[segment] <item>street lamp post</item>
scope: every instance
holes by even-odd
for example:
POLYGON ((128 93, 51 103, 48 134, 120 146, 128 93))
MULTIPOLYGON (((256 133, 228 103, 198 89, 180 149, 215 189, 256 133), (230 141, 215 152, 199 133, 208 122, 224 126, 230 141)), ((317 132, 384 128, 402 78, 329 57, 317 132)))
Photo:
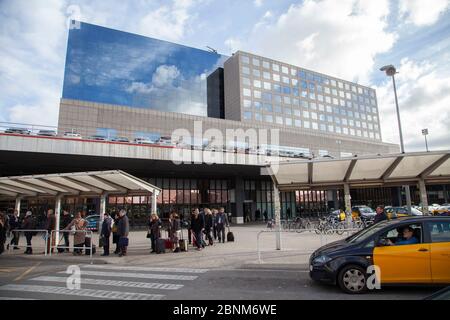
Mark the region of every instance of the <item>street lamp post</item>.
POLYGON ((340 160, 341 156, 341 145, 342 141, 340 140, 336 140, 336 142, 338 145, 338 157, 340 160))
MULTIPOLYGON (((385 72, 387 76, 391 76, 393 84, 395 99, 397 113, 399 132, 401 151, 401 153, 405 153, 403 139, 402 129, 401 124, 400 113, 399 109, 397 93, 395 79, 395 74, 398 73, 393 65, 387 65, 381 68, 380 67, 380 71, 384 71, 385 72)), ((410 189, 409 185, 404 185, 404 186, 406 197, 408 211, 411 212, 411 200, 410 189)))
POLYGON ((423 129, 422 132, 423 136, 424 134, 425 140, 426 151, 429 152, 427 140, 427 136, 429 132, 428 133, 428 129, 423 129))

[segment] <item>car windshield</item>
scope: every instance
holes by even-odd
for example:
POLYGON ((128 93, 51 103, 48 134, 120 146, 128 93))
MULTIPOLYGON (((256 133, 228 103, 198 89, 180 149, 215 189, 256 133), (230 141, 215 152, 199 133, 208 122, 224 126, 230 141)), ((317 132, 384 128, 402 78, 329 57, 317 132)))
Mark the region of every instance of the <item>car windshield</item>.
POLYGON ((371 208, 367 207, 362 207, 364 208, 360 208, 360 212, 363 213, 372 213, 373 211, 371 208))
POLYGON ((385 227, 388 222, 386 221, 384 222, 380 222, 360 231, 345 239, 346 242, 350 243, 354 243, 363 241, 367 239, 376 233, 380 230, 385 227))

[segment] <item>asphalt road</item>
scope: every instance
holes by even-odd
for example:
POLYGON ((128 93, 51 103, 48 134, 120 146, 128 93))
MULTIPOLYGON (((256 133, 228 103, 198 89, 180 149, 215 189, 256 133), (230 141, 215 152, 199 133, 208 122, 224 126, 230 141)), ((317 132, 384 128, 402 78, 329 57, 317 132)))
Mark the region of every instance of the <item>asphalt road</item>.
MULTIPOLYGON (((71 290, 66 287, 67 278, 73 276, 66 273, 68 263, 54 261, 36 262, 17 258, 0 260, 0 299, 117 299, 150 300, 168 299, 181 300, 228 300, 243 299, 268 300, 311 299, 386 299, 390 300, 403 299, 421 299, 440 289, 436 287, 388 287, 361 295, 346 295, 334 286, 324 285, 313 282, 309 278, 307 265, 300 265, 296 267, 279 265, 259 267, 244 266, 236 269, 210 269, 176 268, 106 264, 96 265, 79 265, 81 272, 81 290, 71 290)), ((71 281, 72 286, 77 282, 71 281)))

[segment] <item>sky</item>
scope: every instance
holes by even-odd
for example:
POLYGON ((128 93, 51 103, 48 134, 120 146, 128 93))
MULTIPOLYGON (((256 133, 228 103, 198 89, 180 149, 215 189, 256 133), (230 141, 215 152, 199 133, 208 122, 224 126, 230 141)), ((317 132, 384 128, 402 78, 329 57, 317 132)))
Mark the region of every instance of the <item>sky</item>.
POLYGON ((298 1, 276 0, 136 0, 132 1, 50 0, 0 0, 0 100, 0 122, 11 122, 57 126, 59 103, 62 93, 69 19, 75 19, 90 23, 204 49, 208 46, 227 56, 239 49, 372 87, 377 90, 382 136, 384 142, 399 143, 399 137, 392 82, 378 68, 388 64, 394 64, 398 71, 396 79, 405 148, 406 152, 425 151, 425 142, 420 129, 429 128, 428 142, 430 150, 450 149, 450 0, 310 0, 298 1))

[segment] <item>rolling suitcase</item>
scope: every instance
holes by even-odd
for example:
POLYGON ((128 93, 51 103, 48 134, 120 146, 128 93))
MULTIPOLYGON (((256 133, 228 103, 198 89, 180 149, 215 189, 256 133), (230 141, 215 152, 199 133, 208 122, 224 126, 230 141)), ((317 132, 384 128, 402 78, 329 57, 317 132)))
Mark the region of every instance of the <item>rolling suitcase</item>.
POLYGON ((234 240, 234 234, 231 232, 229 227, 228 226, 227 238, 227 242, 234 242, 235 238, 234 240))
POLYGON ((179 246, 181 251, 186 252, 188 251, 188 242, 185 238, 184 240, 183 233, 183 232, 181 229, 181 239, 179 239, 179 246))

